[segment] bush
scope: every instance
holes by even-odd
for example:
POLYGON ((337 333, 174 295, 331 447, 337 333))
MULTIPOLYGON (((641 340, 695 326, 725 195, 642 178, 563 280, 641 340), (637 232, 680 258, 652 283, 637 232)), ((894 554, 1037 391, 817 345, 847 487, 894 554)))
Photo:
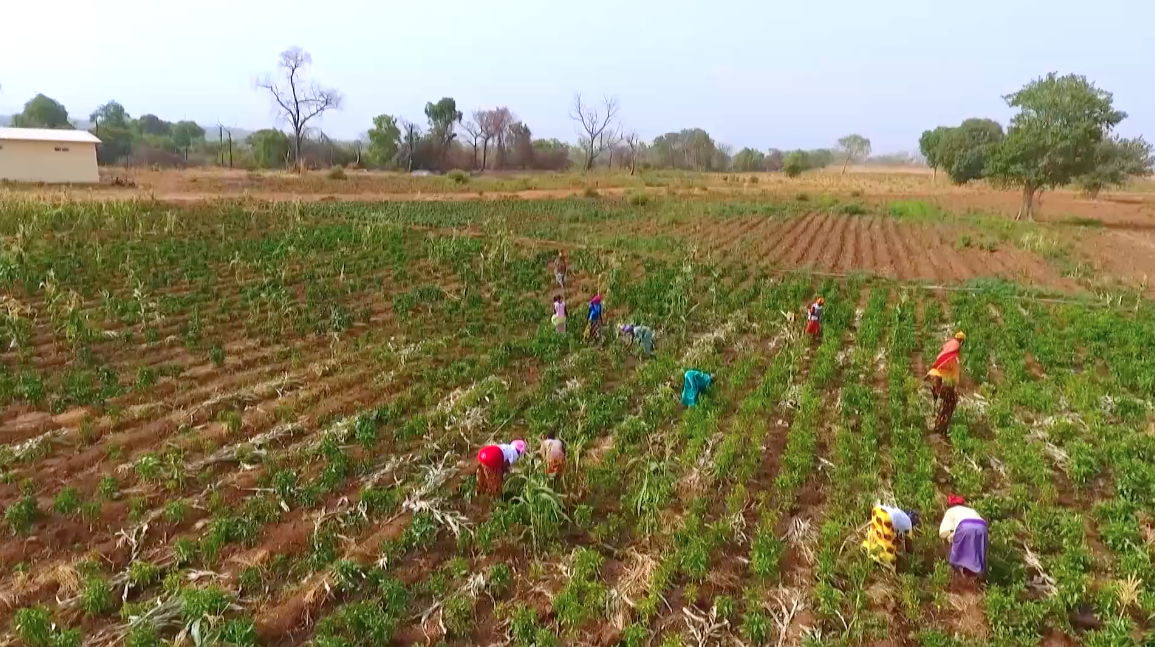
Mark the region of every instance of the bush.
POLYGON ((584 197, 589 198, 597 198, 601 196, 596 189, 592 187, 587 187, 583 193, 584 197))
POLYGON ((643 207, 647 205, 651 202, 651 198, 648 194, 642 193, 634 193, 629 196, 627 200, 630 205, 638 207, 643 207))
POLYGON ((864 215, 868 213, 868 211, 865 206, 860 203, 849 203, 842 206, 840 212, 846 215, 864 215))
POLYGON ((805 168, 801 159, 791 154, 785 160, 783 164, 783 171, 788 177, 795 178, 801 175, 805 168))
POLYGON ((445 176, 455 184, 460 185, 468 184, 470 178, 468 174, 460 170, 452 170, 445 176))
POLYGON ((809 194, 802 192, 804 193, 799 193, 795 195, 795 200, 799 202, 809 202, 810 198, 809 194))
POLYGON ((327 175, 328 179, 333 180, 343 180, 347 179, 346 172, 342 166, 339 165, 334 167, 329 171, 327 175))
POLYGON ((749 177, 749 183, 754 184, 758 184, 760 179, 756 176, 752 175, 750 176, 749 177))

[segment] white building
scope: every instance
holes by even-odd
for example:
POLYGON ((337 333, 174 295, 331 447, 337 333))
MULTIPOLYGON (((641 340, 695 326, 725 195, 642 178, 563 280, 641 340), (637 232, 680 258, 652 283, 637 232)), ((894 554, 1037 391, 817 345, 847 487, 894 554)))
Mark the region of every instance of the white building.
POLYGON ((101 141, 87 131, 25 128, 0 128, 0 181, 61 184, 99 183, 99 175, 97 165, 96 146, 101 141))

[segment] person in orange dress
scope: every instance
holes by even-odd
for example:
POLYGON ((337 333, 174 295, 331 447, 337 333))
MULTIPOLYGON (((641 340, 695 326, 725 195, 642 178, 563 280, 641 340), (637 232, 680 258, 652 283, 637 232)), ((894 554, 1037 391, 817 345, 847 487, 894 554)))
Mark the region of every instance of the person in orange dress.
POLYGON ((548 431, 541 444, 540 449, 542 458, 546 466, 546 474, 563 474, 565 466, 565 448, 563 442, 556 438, 556 433, 552 431, 548 431))
POLYGON ((949 427, 958 401, 956 387, 961 378, 960 351, 966 340, 965 332, 960 331, 944 344, 938 356, 928 371, 926 378, 929 381, 933 400, 940 404, 934 428, 936 433, 945 434, 949 427))
POLYGON ((821 322, 824 305, 824 298, 820 296, 807 308, 807 321, 805 329, 806 334, 811 335, 816 340, 820 337, 821 329, 821 322))

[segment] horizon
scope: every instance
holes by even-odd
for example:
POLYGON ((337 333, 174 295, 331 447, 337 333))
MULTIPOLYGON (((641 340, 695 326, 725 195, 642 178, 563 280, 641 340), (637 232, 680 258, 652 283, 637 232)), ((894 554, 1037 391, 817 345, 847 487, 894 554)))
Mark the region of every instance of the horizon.
MULTIPOLYGON (((854 132, 871 138, 875 154, 917 151, 921 131, 982 116, 1007 124, 1012 113, 1001 97, 1050 71, 1081 74, 1114 96, 1115 106, 1129 115, 1116 131, 1127 137, 1155 131, 1155 91, 1143 79, 1155 47, 1143 32, 1155 9, 1109 0, 1099 15, 1125 10, 1129 20, 1108 30, 1088 30, 1073 1, 1021 2, 1012 7, 981 0, 959 14, 907 0, 891 1, 887 11, 838 0, 831 7, 813 8, 730 0, 700 11, 687 1, 660 4, 647 0, 619 8, 601 0, 583 5, 581 14, 514 0, 478 7, 453 1, 433 12, 411 5, 352 1, 322 14, 300 0, 274 4, 259 0, 240 5, 204 0, 178 14, 139 0, 130 0, 115 14, 85 15, 83 3, 66 0, 54 20, 53 48, 44 49, 42 32, 18 28, 0 44, 0 115, 17 113, 38 92, 62 102, 72 120, 85 120, 98 105, 116 99, 134 117, 150 113, 171 121, 184 119, 245 130, 278 127, 268 95, 253 88, 253 79, 274 70, 279 52, 296 44, 312 54, 311 80, 343 93, 346 105, 317 124, 334 140, 357 140, 379 113, 424 123, 423 105, 451 96, 467 119, 472 110, 507 105, 540 138, 577 140, 568 112, 575 92, 597 101, 605 94, 619 98, 621 124, 649 141, 666 132, 702 127, 720 144, 759 149, 831 148, 839 137, 854 132), (192 11, 182 52, 173 52, 171 30, 161 27, 192 11), (358 24, 381 25, 389 34, 352 36, 347 27, 350 14, 358 24), (218 29, 210 16, 218 16, 228 29, 218 29), (599 27, 589 34, 582 27, 591 21, 599 27), (108 36, 112 32, 132 35, 124 40, 108 36)), ((5 18, 17 26, 40 19, 29 5, 10 7, 5 18)))

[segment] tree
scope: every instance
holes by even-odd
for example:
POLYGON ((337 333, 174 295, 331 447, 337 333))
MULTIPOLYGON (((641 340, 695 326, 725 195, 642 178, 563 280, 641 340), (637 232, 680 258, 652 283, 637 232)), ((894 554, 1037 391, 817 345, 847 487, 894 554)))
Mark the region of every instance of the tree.
POLYGON ((1143 177, 1151 174, 1155 161, 1152 145, 1140 137, 1129 139, 1110 137, 1097 144, 1094 155, 1095 161, 1093 170, 1076 178, 1076 182, 1089 197, 1096 198, 1102 189, 1125 184, 1132 177, 1143 177))
POLYGON ((992 148, 985 173, 997 186, 1022 187, 1022 202, 1016 218, 1034 219, 1034 196, 1040 190, 1067 184, 1075 178, 1089 173, 1095 168, 1097 147, 1126 116, 1124 112, 1114 109, 1112 94, 1100 89, 1081 75, 1058 76, 1055 72, 1030 82, 1019 91, 1004 97, 1008 105, 1020 110, 1012 119, 1004 142, 992 148))
POLYGON ((629 158, 630 172, 631 176, 635 174, 637 166, 638 159, 644 154, 645 144, 636 132, 631 132, 626 135, 624 140, 629 151, 629 158))
POLYGON ((178 149, 182 150, 185 162, 187 162, 189 149, 194 142, 204 140, 205 130, 193 121, 180 121, 172 126, 172 139, 173 143, 178 149))
POLYGON ((733 157, 732 164, 733 170, 739 172, 746 172, 759 171, 763 170, 764 166, 765 155, 760 151, 749 148, 743 148, 733 157))
POLYGON ((145 114, 136 119, 136 129, 139 134, 163 137, 171 135, 172 124, 159 118, 158 116, 151 114, 145 114))
POLYGON ((482 154, 481 169, 488 168, 489 143, 496 139, 499 152, 499 159, 497 167, 501 166, 504 159, 503 147, 507 132, 515 120, 511 111, 506 107, 500 107, 490 110, 483 110, 473 114, 481 130, 482 154))
POLYGON ((810 168, 809 154, 803 150, 794 150, 785 155, 783 162, 783 172, 790 177, 797 177, 803 172, 810 168))
POLYGON ((508 129, 509 133, 510 148, 514 155, 516 166, 522 168, 533 168, 535 159, 532 136, 532 132, 528 126, 524 123, 519 121, 510 125, 508 129))
POLYGON ((309 122, 329 110, 340 109, 344 97, 336 90, 321 87, 307 80, 307 71, 312 62, 310 54, 301 48, 294 46, 281 53, 278 65, 282 79, 278 79, 271 74, 256 82, 257 88, 267 90, 272 97, 279 117, 287 122, 292 129, 293 141, 293 159, 298 171, 302 170, 300 155, 302 139, 309 122))
POLYGON ((772 148, 767 153, 763 161, 764 168, 766 171, 775 172, 782 171, 784 163, 784 153, 778 149, 772 148))
POLYGON ((469 136, 469 141, 472 151, 472 170, 478 170, 478 151, 481 139, 484 135, 484 131, 481 126, 478 117, 480 111, 475 111, 471 120, 462 122, 461 127, 464 132, 469 136))
POLYGON ((438 165, 442 167, 445 154, 450 144, 456 136, 455 127, 463 118, 462 112, 457 110, 455 100, 447 97, 435 103, 430 102, 426 104, 425 112, 429 125, 429 134, 437 148, 438 160, 438 165))
POLYGON ((393 164, 398 155, 401 143, 401 131, 394 116, 383 114, 373 118, 373 128, 366 133, 369 141, 368 150, 368 158, 375 165, 383 167, 393 164))
POLYGON ((282 130, 272 129, 262 129, 253 133, 247 138, 252 154, 255 165, 260 168, 281 168, 286 165, 291 151, 291 143, 288 136, 282 130))
POLYGON ((1001 125, 993 120, 972 118, 965 120, 959 127, 942 129, 937 139, 936 161, 948 173, 955 184, 963 184, 983 177, 986 160, 992 148, 1002 142, 1005 136, 1001 125))
POLYGON ((851 160, 860 158, 863 159, 869 157, 871 150, 871 143, 869 139, 857 134, 851 134, 838 139, 838 148, 845 156, 844 163, 842 169, 842 174, 845 174, 848 165, 851 160))
POLYGON ((595 160, 604 150, 606 142, 603 136, 612 121, 617 115, 619 107, 616 98, 605 97, 601 108, 584 102, 579 92, 575 95, 570 117, 575 123, 575 127, 579 136, 579 145, 584 155, 584 167, 586 171, 592 170, 595 160))
POLYGON ((937 178, 937 172, 940 166, 938 151, 941 141, 951 129, 947 127, 940 126, 932 130, 927 130, 923 132, 919 140, 919 149, 927 163, 932 169, 932 180, 937 178))
POLYGON ((97 130, 102 127, 121 129, 129 129, 131 119, 124 107, 116 101, 110 101, 98 107, 95 111, 91 113, 89 119, 97 130))
POLYGON ((421 141, 422 135, 419 125, 404 119, 401 125, 401 129, 404 134, 401 147, 399 154, 405 160, 403 164, 409 172, 413 172, 415 157, 421 141))
POLYGON ((74 129, 69 121, 67 111, 63 105, 43 94, 38 94, 25 104, 22 112, 13 116, 12 124, 14 127, 31 128, 66 129, 74 129))

